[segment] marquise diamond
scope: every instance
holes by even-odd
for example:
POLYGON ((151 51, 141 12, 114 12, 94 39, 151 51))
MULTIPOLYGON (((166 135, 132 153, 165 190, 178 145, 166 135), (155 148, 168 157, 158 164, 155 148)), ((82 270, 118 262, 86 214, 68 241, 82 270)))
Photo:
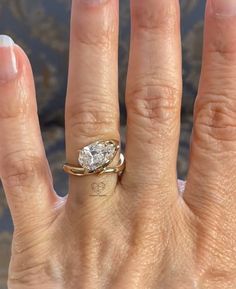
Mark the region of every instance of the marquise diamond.
POLYGON ((84 168, 90 172, 92 172, 101 168, 105 165, 110 163, 113 159, 116 153, 117 149, 117 145, 112 141, 97 141, 97 142, 90 144, 86 146, 80 151, 78 160, 80 165, 84 168))

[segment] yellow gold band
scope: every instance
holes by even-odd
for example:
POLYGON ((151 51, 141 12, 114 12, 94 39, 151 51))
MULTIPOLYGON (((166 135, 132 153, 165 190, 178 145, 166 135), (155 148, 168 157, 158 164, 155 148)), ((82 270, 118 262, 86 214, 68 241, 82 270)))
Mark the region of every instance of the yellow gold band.
POLYGON ((125 159, 123 154, 121 152, 120 154, 120 158, 118 163, 117 166, 113 167, 105 167, 99 168, 99 169, 92 172, 90 172, 84 168, 82 167, 78 167, 65 163, 67 164, 64 164, 63 168, 65 172, 71 175, 78 176, 80 177, 85 176, 97 174, 100 175, 106 173, 116 173, 121 174, 123 171, 125 167, 125 159))

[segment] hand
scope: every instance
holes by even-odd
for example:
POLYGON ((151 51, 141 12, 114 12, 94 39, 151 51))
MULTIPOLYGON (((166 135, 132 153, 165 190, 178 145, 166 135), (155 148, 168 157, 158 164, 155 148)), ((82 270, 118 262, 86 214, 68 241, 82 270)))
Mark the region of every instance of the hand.
MULTIPOLYGON (((87 177, 70 176, 68 198, 59 198, 54 191, 51 176, 42 143, 37 116, 34 87, 30 65, 24 53, 6 37, 1 37, 0 60, 0 174, 11 211, 15 227, 8 285, 10 289, 121 289, 189 289, 193 288, 210 289, 232 289, 236 287, 236 109, 236 5, 234 0, 209 0, 206 11, 205 36, 203 64, 198 96, 195 107, 190 164, 186 187, 178 188, 176 172, 176 162, 180 129, 181 87, 181 46, 179 20, 179 5, 177 0, 132 0, 132 34, 126 100, 128 114, 127 129, 126 168, 121 178, 114 174, 95 175, 87 177), (91 196, 94 187, 100 187, 105 197, 91 196)), ((77 166, 78 149, 98 139, 119 139, 119 121, 117 73, 118 19, 118 0, 98 1, 73 0, 72 11, 70 57, 68 91, 66 105, 66 161, 77 166)))

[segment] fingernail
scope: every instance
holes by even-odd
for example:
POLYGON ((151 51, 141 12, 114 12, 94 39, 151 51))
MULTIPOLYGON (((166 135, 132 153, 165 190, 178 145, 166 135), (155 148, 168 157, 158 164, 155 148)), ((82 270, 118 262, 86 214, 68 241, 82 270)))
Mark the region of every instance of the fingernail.
POLYGON ((0 81, 1 83, 6 82, 16 77, 18 71, 17 70, 17 63, 15 54, 14 49, 14 42, 9 36, 5 35, 0 35, 0 81))
POLYGON ((212 7, 215 14, 221 16, 232 16, 236 15, 236 0, 211 0, 212 7))

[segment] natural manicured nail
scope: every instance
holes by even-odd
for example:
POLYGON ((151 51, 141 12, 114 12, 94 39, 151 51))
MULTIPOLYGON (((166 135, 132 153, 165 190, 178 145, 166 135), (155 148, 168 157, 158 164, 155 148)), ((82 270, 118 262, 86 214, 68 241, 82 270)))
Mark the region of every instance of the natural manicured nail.
POLYGON ((236 15, 236 0, 211 0, 212 7, 213 11, 216 15, 223 16, 232 16, 236 15))
POLYGON ((14 48, 14 42, 9 36, 5 35, 0 35, 0 83, 3 83, 8 81, 14 78, 17 74, 17 62, 15 53, 14 48))

